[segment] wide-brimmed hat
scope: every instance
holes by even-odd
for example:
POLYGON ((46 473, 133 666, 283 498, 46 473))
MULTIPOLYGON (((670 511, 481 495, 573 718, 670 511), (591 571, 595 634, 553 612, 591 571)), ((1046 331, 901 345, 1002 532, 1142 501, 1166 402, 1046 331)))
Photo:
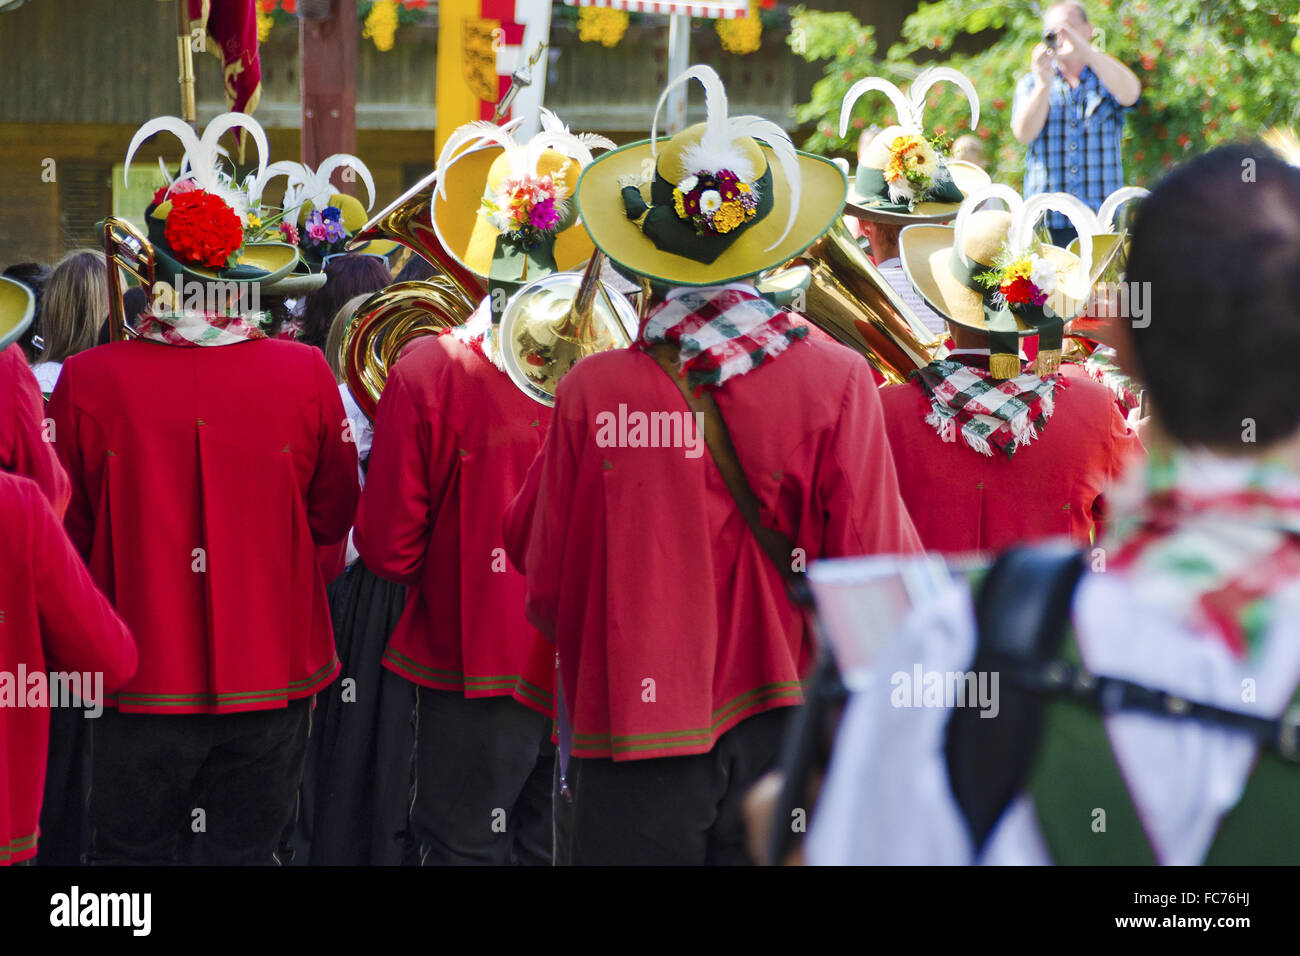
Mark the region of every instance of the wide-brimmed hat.
POLYGON ((1012 378, 1020 373, 1018 339, 1023 336, 1039 335, 1038 374, 1052 374, 1059 365, 1065 324, 1083 309, 1091 290, 1092 245, 1090 228, 1097 220, 1091 210, 1075 197, 1058 193, 1036 195, 1027 200, 1005 185, 991 185, 964 200, 953 226, 921 224, 904 227, 900 234, 900 259, 906 277, 931 308, 953 323, 989 334, 991 355, 990 370, 995 378, 1012 378), (1060 211, 1074 222, 1082 240, 1079 256, 1057 246, 1035 241, 1033 228, 1038 217, 1047 210, 1060 211), (1002 199, 1011 210, 982 210, 978 207, 990 199, 1002 199))
POLYGON ((787 133, 775 124, 756 116, 728 117, 726 89, 712 68, 695 65, 674 79, 662 92, 652 123, 651 138, 602 155, 585 170, 578 186, 577 205, 592 241, 623 270, 668 285, 709 286, 747 277, 782 263, 799 254, 828 229, 842 208, 846 187, 844 174, 829 160, 796 151, 787 133), (671 89, 697 79, 705 88, 707 120, 670 137, 657 136, 657 118, 671 89))
POLYGON ((261 126, 245 113, 229 112, 212 119, 199 137, 183 119, 171 116, 157 117, 144 123, 131 139, 124 166, 124 178, 127 182, 132 158, 145 140, 160 132, 172 132, 181 142, 185 152, 176 179, 169 178, 165 165, 160 161, 165 183, 145 211, 146 230, 157 260, 159 281, 165 282, 179 274, 201 282, 264 283, 291 273, 300 261, 295 247, 279 241, 248 241, 257 215, 256 201, 266 176, 267 141, 261 126), (257 170, 239 185, 223 167, 219 142, 221 135, 237 126, 248 131, 257 148, 257 170))
POLYGON ((442 247, 464 268, 487 280, 490 287, 508 291, 552 273, 580 268, 592 255, 595 248, 581 224, 573 198, 582 168, 593 161, 593 148, 613 148, 613 141, 593 134, 571 132, 553 113, 543 108, 539 112, 541 130, 523 144, 513 138, 522 117, 500 126, 487 122, 473 122, 454 130, 438 158, 431 220, 442 247))
POLYGON ((950 67, 931 67, 921 72, 912 83, 906 96, 891 82, 879 77, 866 77, 852 84, 841 105, 839 136, 847 135, 851 113, 859 97, 870 91, 885 92, 896 110, 898 125, 888 127, 875 136, 860 158, 846 201, 845 212, 861 219, 904 225, 951 220, 964 198, 992 183, 987 173, 972 163, 946 158, 927 137, 922 118, 929 88, 943 80, 956 84, 967 97, 971 112, 970 129, 978 128, 979 99, 972 82, 960 72, 950 67))
POLYGON ((0 276, 0 350, 5 349, 23 335, 32 322, 35 310, 35 298, 31 289, 19 281, 6 277, 0 276))

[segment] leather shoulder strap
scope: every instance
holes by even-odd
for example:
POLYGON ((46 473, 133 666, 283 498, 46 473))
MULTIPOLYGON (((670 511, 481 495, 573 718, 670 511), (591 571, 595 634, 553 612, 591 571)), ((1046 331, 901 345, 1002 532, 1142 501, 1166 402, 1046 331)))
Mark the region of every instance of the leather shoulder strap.
POLYGON ((763 550, 781 575, 792 599, 798 605, 806 604, 810 600, 804 573, 792 569, 794 544, 782 531, 764 525, 761 519, 760 504, 745 475, 727 427, 713 396, 707 392, 695 396, 691 391, 685 377, 678 373, 678 350, 671 345, 657 344, 649 347, 647 351, 678 389, 690 410, 698 414, 703 425, 704 440, 741 514, 763 550))
MULTIPOLYGON (((972 669, 976 672, 1000 673, 1008 659, 1042 665, 1058 656, 1066 629, 1073 592, 1084 567, 1082 553, 1073 547, 1055 545, 1009 550, 999 557, 983 581, 976 600, 977 649, 972 669)), ((982 719, 977 708, 955 708, 948 723, 946 757, 952 791, 969 827, 977 854, 981 851, 1012 798, 1023 788, 1038 748, 1044 716, 1045 698, 1007 680, 999 685, 999 712, 996 719, 982 719)))

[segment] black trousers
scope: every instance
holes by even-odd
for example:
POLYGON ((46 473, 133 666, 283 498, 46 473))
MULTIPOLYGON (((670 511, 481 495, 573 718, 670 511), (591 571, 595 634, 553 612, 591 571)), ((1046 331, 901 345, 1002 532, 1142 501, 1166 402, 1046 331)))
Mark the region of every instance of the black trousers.
POLYGON ((722 735, 712 750, 704 754, 616 762, 607 758, 571 758, 567 770, 568 798, 556 792, 557 861, 558 865, 744 865, 752 863, 746 849, 742 803, 750 787, 777 762, 791 708, 782 707, 746 719, 722 735))
POLYGON ((550 739, 548 719, 507 697, 467 698, 458 693, 417 687, 416 780, 411 813, 411 832, 420 845, 421 865, 551 865, 553 857, 551 791, 555 749, 550 739))
POLYGON ((93 778, 89 810, 91 829, 91 862, 96 865, 171 864, 193 860, 214 865, 274 865, 280 862, 276 852, 282 834, 294 816, 304 763, 312 700, 306 698, 290 702, 286 708, 224 715, 182 715, 124 714, 108 708, 96 723, 93 736, 93 778))

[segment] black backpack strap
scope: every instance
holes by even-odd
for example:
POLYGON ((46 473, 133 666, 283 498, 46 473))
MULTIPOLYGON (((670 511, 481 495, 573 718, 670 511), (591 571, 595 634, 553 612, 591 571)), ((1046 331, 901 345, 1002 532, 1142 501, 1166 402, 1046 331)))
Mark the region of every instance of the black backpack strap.
MULTIPOLYGON (((1059 654, 1070 613, 1071 599, 1084 566, 1083 552, 1067 544, 1011 549, 998 558, 984 579, 976 599, 977 649, 972 669, 977 673, 997 673, 1011 660, 1028 664, 1046 664, 1059 654)), ((999 681, 999 710, 996 718, 982 718, 980 708, 955 707, 947 727, 946 756, 950 785, 970 831, 978 856, 1005 810, 1026 780, 1040 741, 1046 698, 1010 680, 999 681)))

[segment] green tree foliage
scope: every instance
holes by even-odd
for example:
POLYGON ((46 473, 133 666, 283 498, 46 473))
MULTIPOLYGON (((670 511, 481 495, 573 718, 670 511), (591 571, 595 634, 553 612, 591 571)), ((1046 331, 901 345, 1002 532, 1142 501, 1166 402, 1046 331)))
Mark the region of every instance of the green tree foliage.
MULTIPOLYGON (((1144 88, 1138 105, 1127 117, 1124 151, 1128 183, 1144 183, 1189 155, 1229 141, 1250 137, 1270 125, 1300 126, 1300 15, 1293 0, 1089 0, 1087 7, 1102 47, 1136 72, 1144 88)), ((983 140, 990 174, 998 181, 1021 185, 1024 149, 1010 133, 1010 113, 1016 81, 1029 71, 1030 52, 1041 37, 1041 11, 1048 3, 939 0, 922 3, 904 22, 902 40, 878 57, 873 31, 846 13, 824 13, 796 7, 792 16, 791 48, 806 59, 825 61, 825 75, 813 88, 810 101, 797 108, 796 120, 816 127, 803 145, 814 152, 853 155, 862 128, 896 122, 887 98, 871 93, 859 100, 847 137, 838 137, 839 106, 853 80, 879 74, 903 87, 928 63, 946 63, 963 71, 975 84, 981 99, 981 120, 974 133, 983 140)), ((969 131, 966 101, 952 84, 939 84, 930 91, 925 117, 932 131, 952 139, 969 131)))

